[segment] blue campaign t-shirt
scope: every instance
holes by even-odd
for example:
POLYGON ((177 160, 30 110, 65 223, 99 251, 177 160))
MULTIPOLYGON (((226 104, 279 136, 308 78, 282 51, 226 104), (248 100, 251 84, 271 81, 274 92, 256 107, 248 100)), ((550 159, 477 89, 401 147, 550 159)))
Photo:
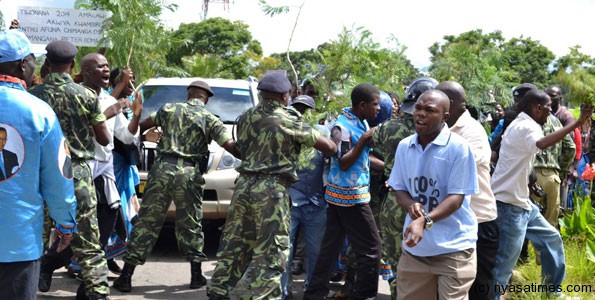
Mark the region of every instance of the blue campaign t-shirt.
MULTIPOLYGON (((477 237, 477 223, 476 218, 470 207, 470 195, 479 192, 477 177, 476 164, 470 147, 462 137, 451 133, 445 124, 440 133, 424 150, 418 142, 417 133, 399 142, 395 157, 395 165, 390 175, 388 183, 396 190, 402 190, 408 192, 414 201, 418 201, 423 205, 426 212, 430 212, 434 209, 450 194, 460 194, 465 195, 463 203, 459 209, 445 219, 435 222, 430 230, 425 230, 423 238, 415 247, 408 247, 403 242, 403 249, 416 256, 426 257, 449 253, 475 248, 477 237)), ((408 213, 404 225, 404 231, 412 220, 408 213)))
POLYGON ((366 120, 361 120, 351 112, 351 108, 345 108, 331 129, 331 138, 337 145, 338 151, 337 155, 331 158, 330 169, 328 178, 328 182, 325 193, 325 199, 329 204, 341 206, 350 206, 368 203, 370 199, 369 185, 370 179, 370 162, 369 157, 370 147, 366 145, 363 151, 354 164, 345 170, 341 170, 339 163, 339 159, 354 147, 363 134, 370 129, 366 120))

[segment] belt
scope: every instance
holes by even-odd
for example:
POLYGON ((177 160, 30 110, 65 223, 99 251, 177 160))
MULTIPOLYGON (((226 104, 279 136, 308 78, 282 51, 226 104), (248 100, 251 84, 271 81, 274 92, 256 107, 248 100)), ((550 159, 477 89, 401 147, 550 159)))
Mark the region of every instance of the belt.
POLYGON ((184 158, 172 155, 162 155, 161 157, 161 161, 173 164, 177 164, 181 161, 182 165, 192 167, 196 166, 196 165, 195 161, 189 158, 184 158))

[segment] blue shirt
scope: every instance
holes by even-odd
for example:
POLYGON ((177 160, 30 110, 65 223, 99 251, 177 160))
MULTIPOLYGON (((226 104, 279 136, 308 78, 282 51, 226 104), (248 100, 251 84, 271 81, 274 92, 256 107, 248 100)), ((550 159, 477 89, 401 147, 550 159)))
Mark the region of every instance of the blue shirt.
POLYGON ((71 167, 60 125, 55 113, 47 103, 26 92, 22 82, 17 78, 1 75, 0 80, 0 127, 7 129, 7 142, 3 150, 7 150, 16 154, 18 166, 11 168, 15 171, 12 176, 0 181, 0 235, 3 240, 0 244, 0 262, 16 262, 40 259, 43 250, 42 235, 44 219, 44 200, 46 201, 51 216, 65 233, 72 233, 75 225, 76 205, 71 167))
MULTIPOLYGON (((439 135, 423 149, 419 143, 417 134, 407 137, 399 143, 395 157, 395 166, 391 172, 388 183, 396 190, 402 190, 408 192, 414 201, 418 201, 423 205, 426 212, 430 212, 434 209, 450 194, 464 194, 464 200, 461 207, 448 217, 436 222, 430 230, 425 231, 423 239, 414 247, 408 247, 403 242, 403 248, 411 254, 424 257, 456 252, 468 249, 475 248, 478 228, 476 218, 470 207, 470 195, 474 194, 479 192, 476 167, 471 148, 461 136, 452 133, 445 124, 439 135)), ((412 220, 408 213, 404 225, 404 231, 412 220)))
POLYGON ((331 158, 330 170, 328 178, 328 184, 326 189, 325 198, 328 203, 341 206, 350 206, 368 203, 370 199, 369 185, 370 181, 370 161, 369 159, 370 147, 366 145, 363 151, 354 164, 344 171, 339 167, 339 159, 346 153, 353 148, 362 135, 370 129, 366 120, 360 120, 357 116, 352 113, 350 108, 344 108, 342 114, 337 119, 331 131, 331 138, 337 145, 338 151, 337 156, 331 158))
POLYGON ((293 206, 300 206, 312 203, 313 204, 322 208, 327 206, 324 200, 324 185, 323 178, 325 163, 323 154, 315 149, 304 149, 302 153, 306 151, 312 150, 309 154, 311 155, 308 166, 304 167, 297 167, 297 173, 299 180, 290 187, 289 192, 293 206))

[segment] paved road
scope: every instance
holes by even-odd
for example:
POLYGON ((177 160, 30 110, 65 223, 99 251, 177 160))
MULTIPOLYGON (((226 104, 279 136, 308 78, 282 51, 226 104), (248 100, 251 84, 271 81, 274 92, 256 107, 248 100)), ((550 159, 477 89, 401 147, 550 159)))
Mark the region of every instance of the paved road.
MULTIPOLYGON (((112 288, 110 299, 115 300, 162 299, 207 299, 205 287, 195 290, 188 289, 190 277, 190 264, 178 255, 173 229, 167 226, 162 232, 152 254, 146 264, 136 268, 132 283, 133 289, 131 293, 122 293, 112 288)), ((51 291, 46 293, 38 293, 38 300, 74 299, 79 282, 68 275, 65 269, 59 269, 54 274, 51 291)), ((215 228, 210 228, 205 232, 206 242, 205 252, 210 259, 203 264, 204 275, 210 280, 216 262, 215 257, 219 233, 215 228)), ((388 286, 385 281, 380 280, 378 300, 390 300, 388 286)), ((293 287, 295 292, 301 291, 303 280, 303 275, 297 277, 293 287)), ((296 293, 294 299, 301 299, 302 293, 296 293)), ((110 273, 110 284, 117 276, 110 273)), ((122 261, 118 260, 119 266, 123 265, 122 261)), ((334 290, 341 285, 333 285, 334 290)))

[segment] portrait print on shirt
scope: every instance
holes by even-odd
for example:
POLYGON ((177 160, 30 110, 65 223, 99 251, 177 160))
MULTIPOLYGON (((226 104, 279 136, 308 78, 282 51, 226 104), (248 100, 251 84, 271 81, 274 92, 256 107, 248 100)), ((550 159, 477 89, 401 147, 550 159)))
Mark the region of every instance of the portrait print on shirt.
POLYGON ((24 144, 22 136, 15 128, 8 124, 0 123, 0 182, 11 179, 13 176, 17 174, 21 167, 24 159, 24 144))
POLYGON ((62 138, 60 149, 58 155, 58 162, 59 162, 58 166, 60 166, 60 172, 64 177, 68 179, 72 179, 73 177, 71 154, 67 143, 66 142, 65 138, 62 138))

